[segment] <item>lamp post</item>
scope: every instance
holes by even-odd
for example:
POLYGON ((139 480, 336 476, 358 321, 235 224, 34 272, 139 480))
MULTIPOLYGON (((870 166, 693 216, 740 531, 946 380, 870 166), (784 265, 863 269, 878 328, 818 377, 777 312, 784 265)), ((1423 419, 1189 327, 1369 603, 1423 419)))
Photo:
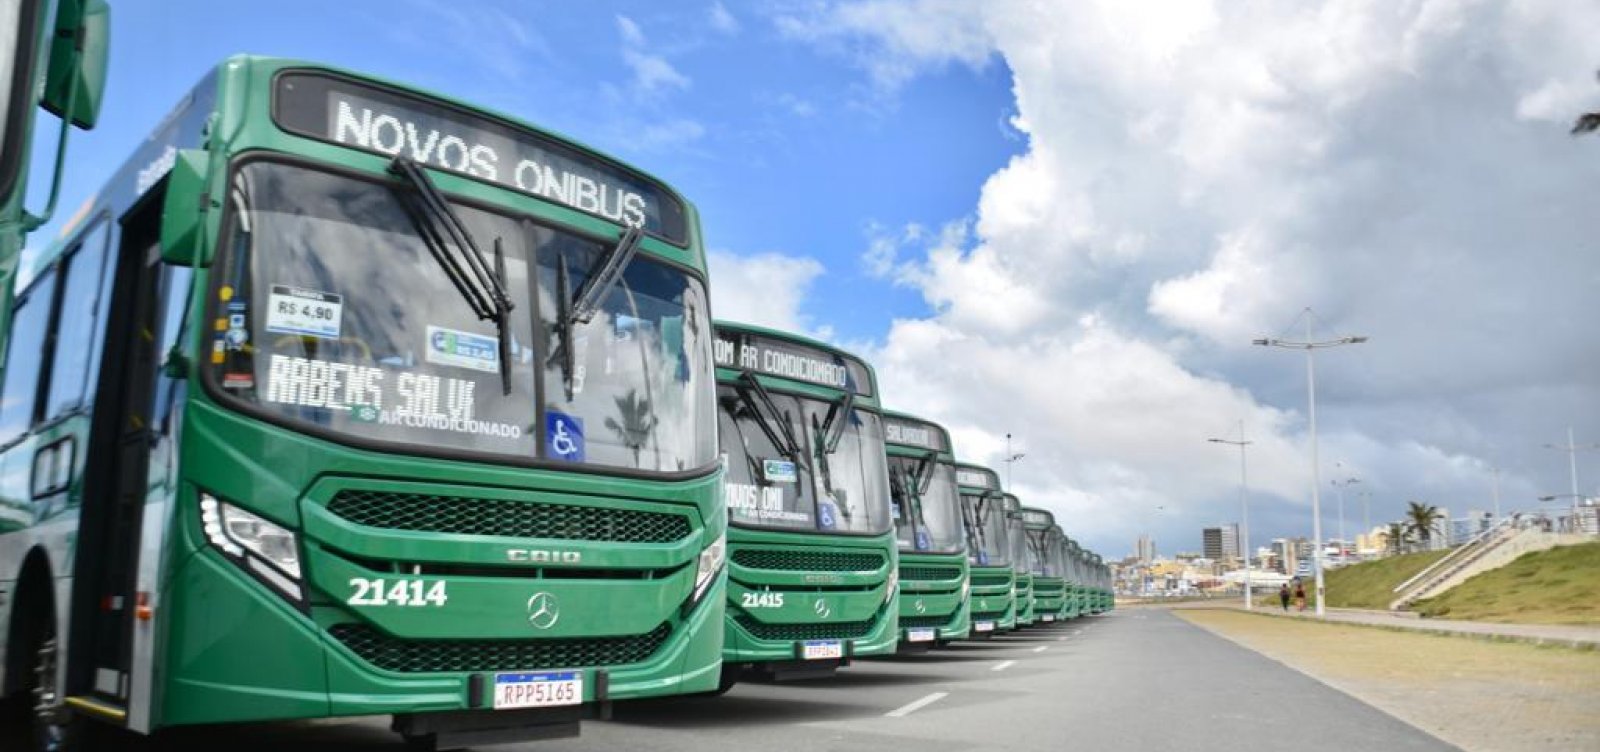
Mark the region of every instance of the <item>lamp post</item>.
MULTIPOLYGON (((1578 508, 1580 499, 1576 466, 1576 455, 1579 450, 1591 450, 1600 449, 1600 444, 1588 444, 1580 445, 1575 443, 1573 429, 1569 424, 1567 432, 1568 436, 1566 445, 1561 445, 1546 443, 1543 447, 1566 451, 1569 456, 1569 469, 1571 489, 1571 496, 1573 500, 1571 524, 1576 526, 1578 518, 1578 508)), ((1543 496, 1540 500, 1548 500, 1543 496)))
POLYGON ((1313 564, 1316 601, 1315 612, 1319 618, 1325 615, 1324 594, 1323 552, 1320 513, 1320 475, 1318 467, 1318 445, 1316 428, 1314 354, 1317 349, 1364 343, 1369 339, 1364 336, 1349 336, 1327 341, 1313 341, 1312 324, 1311 308, 1306 308, 1304 314, 1306 321, 1306 341, 1298 342, 1274 338, 1261 338, 1253 340, 1253 345, 1305 350, 1306 355, 1308 395, 1308 412, 1311 453, 1310 457, 1314 547, 1313 564))
MULTIPOLYGON (((1359 478, 1350 477, 1342 480, 1337 478, 1330 482, 1339 489, 1338 498, 1338 507, 1340 551, 1340 560, 1345 560, 1344 547, 1347 542, 1344 521, 1344 491, 1349 485, 1361 482, 1359 478)), ((1342 469, 1342 463, 1336 463, 1336 466, 1342 469)))
POLYGON ((1239 493, 1241 512, 1240 546, 1244 565, 1244 597, 1246 610, 1252 610, 1252 582, 1251 578, 1247 490, 1246 448, 1251 442, 1245 439, 1243 419, 1239 420, 1239 439, 1235 441, 1221 438, 1209 438, 1208 442, 1231 445, 1239 447, 1241 476, 1239 493))
POLYGON ((1006 433, 1006 449, 1005 456, 1003 460, 1006 464, 1006 478, 1005 489, 1008 493, 1011 489, 1011 483, 1012 467, 1014 463, 1024 458, 1025 453, 1012 453, 1011 448, 1012 434, 1006 433))

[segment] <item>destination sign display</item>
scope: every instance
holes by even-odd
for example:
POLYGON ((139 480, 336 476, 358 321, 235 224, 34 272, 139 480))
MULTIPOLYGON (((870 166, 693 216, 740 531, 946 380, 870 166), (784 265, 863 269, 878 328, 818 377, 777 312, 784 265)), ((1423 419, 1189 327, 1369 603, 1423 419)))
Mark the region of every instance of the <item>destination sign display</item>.
POLYGON ((885 438, 887 443, 922 447, 938 451, 948 450, 944 432, 935 425, 918 421, 910 421, 886 416, 884 420, 885 438))
POLYGON ((404 155, 424 166, 473 178, 645 231, 680 245, 688 240, 684 206, 663 187, 638 174, 543 135, 447 105, 331 75, 308 72, 280 74, 276 83, 273 116, 279 126, 290 132, 339 145, 390 156, 404 155))
POLYGON ((1048 512, 1037 510, 1022 510, 1024 522, 1031 525, 1049 525, 1054 523, 1052 517, 1048 512))
POLYGON ((859 395, 870 397, 873 393, 868 369, 860 361, 835 352, 753 334, 718 329, 714 346, 714 363, 719 367, 743 370, 854 392, 859 395))
POLYGON ((993 490, 999 490, 999 485, 995 475, 991 471, 958 468, 956 474, 958 485, 962 486, 982 488, 993 490))

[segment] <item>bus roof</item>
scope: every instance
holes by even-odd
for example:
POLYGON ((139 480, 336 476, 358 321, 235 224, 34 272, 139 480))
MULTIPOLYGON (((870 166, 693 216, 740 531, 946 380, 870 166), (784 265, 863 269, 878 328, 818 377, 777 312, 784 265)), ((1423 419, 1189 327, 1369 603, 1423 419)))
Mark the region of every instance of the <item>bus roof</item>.
POLYGON ((104 214, 108 207, 124 213, 172 167, 172 149, 200 147, 201 130, 216 106, 218 85, 232 78, 260 87, 263 78, 289 68, 329 73, 396 90, 400 93, 473 113, 473 115, 562 144, 652 182, 682 204, 691 215, 694 211, 693 204, 660 178, 567 135, 539 127, 495 109, 477 105, 386 77, 306 60, 241 54, 229 57, 207 69, 201 77, 156 124, 145 139, 100 188, 82 204, 47 247, 36 258, 30 268, 34 277, 53 264, 68 247, 78 228, 104 214))
POLYGON ((886 424, 886 443, 894 447, 903 447, 921 449, 932 449, 938 452, 942 460, 953 461, 953 447, 949 433, 944 427, 932 421, 903 412, 885 409, 882 413, 886 424), (932 441, 925 441, 901 431, 898 436, 894 430, 896 424, 914 424, 914 427, 928 430, 936 434, 932 441))
MULTIPOLYGON (((862 397, 871 401, 875 407, 878 403, 878 390, 875 371, 868 362, 851 352, 803 335, 751 324, 722 320, 713 320, 713 328, 719 341, 723 332, 752 336, 778 341, 838 357, 861 369, 868 383, 868 389, 862 397)), ((765 376, 803 383, 813 383, 802 379, 788 377, 782 374, 760 371, 755 371, 765 376)), ((736 368, 736 366, 722 364, 719 350, 718 368, 736 368)), ((821 385, 842 390, 846 387, 836 385, 821 385)))

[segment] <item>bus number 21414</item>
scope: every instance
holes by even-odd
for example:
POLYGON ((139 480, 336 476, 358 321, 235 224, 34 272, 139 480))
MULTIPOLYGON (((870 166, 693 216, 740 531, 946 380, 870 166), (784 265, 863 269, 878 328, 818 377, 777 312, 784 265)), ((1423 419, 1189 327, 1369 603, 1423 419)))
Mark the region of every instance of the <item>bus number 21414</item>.
POLYGON ((423 580, 403 580, 391 582, 379 579, 351 578, 348 583, 355 591, 347 600, 348 605, 368 606, 443 607, 448 599, 445 581, 436 581, 430 584, 423 580))

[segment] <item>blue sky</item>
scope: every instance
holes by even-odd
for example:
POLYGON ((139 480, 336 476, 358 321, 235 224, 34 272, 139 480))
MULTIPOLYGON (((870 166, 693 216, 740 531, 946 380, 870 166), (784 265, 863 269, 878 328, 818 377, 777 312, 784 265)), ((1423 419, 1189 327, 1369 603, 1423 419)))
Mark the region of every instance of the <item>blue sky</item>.
MULTIPOLYGON (((1054 510, 1070 534, 1115 557, 1152 531, 1162 552, 1198 549, 1201 527, 1238 519, 1238 456, 1206 437, 1248 435, 1254 542, 1310 532, 1311 477, 1303 359, 1248 344, 1286 331, 1306 306, 1317 310, 1316 337, 1368 334, 1370 343, 1317 356, 1320 489, 1326 530, 1336 529, 1332 479, 1359 478, 1376 524, 1397 518, 1411 500, 1464 512, 1490 508, 1496 468, 1505 510, 1560 510, 1537 497, 1568 493, 1567 454, 1549 449, 1573 425, 1579 445, 1600 442, 1600 330, 1594 326, 1594 289, 1600 289, 1599 139, 1566 136, 1575 113, 1600 107, 1600 5, 1554 0, 1501 3, 1341 0, 1246 5, 1217 1, 839 0, 604 2, 115 1, 107 127, 75 137, 59 216, 69 216, 208 67, 239 51, 312 59, 414 83, 560 130, 667 179, 700 207, 713 260, 713 299, 717 315, 796 327, 848 344, 873 361, 889 405, 944 423, 963 459, 998 465, 1008 432, 1028 458, 1017 464, 1014 489, 1026 502, 1054 510)), ((1578 452, 1579 494, 1600 496, 1600 452, 1578 452)))
POLYGON ((827 267, 826 283, 813 286, 802 310, 846 341, 879 337, 891 318, 926 312, 921 295, 870 276, 859 261, 872 226, 935 225, 971 212, 983 180, 1023 146, 1005 122, 1012 112, 1009 73, 1000 59, 978 71, 963 66, 889 93, 862 79, 847 57, 794 42, 779 33, 767 15, 736 9, 715 25, 711 3, 379 3, 284 0, 268 3, 177 0, 159 3, 117 3, 113 9, 112 74, 101 120, 112 125, 74 137, 61 217, 92 193, 204 71, 230 55, 243 52, 319 61, 422 86, 549 127, 627 160, 667 180, 699 206, 709 247, 736 253, 777 252, 813 257, 827 267))

